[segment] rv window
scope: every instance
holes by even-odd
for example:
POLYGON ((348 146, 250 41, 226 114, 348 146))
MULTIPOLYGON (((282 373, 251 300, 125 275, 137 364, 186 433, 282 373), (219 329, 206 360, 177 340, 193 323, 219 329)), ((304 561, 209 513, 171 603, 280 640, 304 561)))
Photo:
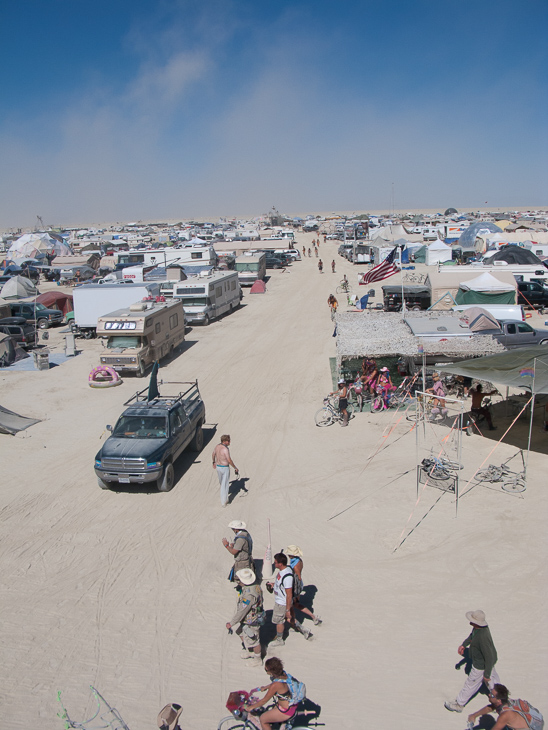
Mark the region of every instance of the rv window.
POLYGON ((185 287, 177 287, 177 296, 191 295, 198 294, 205 294, 205 287, 191 287, 193 288, 185 287))
POLYGON ((171 315, 169 319, 170 329, 175 329, 178 325, 178 314, 176 313, 172 315, 171 315))
POLYGON ((216 288, 215 293, 216 297, 221 297, 223 292, 222 287, 222 286, 216 288))
POLYGON ((231 289, 234 290, 236 289, 236 281, 234 280, 232 280, 231 285, 231 289))
POLYGON ((191 252, 191 258, 194 259, 201 259, 202 257, 202 252, 191 252))
POLYGON ((141 345, 141 340, 139 336, 133 335, 119 335, 108 337, 107 344, 107 348, 111 349, 118 348, 139 348, 141 345))
POLYGON ((188 296, 180 298, 184 307, 195 306, 206 306, 211 304, 210 299, 205 297, 191 297, 188 296))
POLYGON ((159 322, 158 321, 155 325, 155 333, 158 334, 161 332, 161 323, 159 322))

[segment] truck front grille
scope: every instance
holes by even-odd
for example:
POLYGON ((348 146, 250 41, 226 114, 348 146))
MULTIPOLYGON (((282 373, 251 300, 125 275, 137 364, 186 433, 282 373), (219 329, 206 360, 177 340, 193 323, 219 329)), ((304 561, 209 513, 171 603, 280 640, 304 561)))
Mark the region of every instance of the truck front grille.
POLYGON ((136 362, 132 362, 132 358, 128 357, 122 357, 118 358, 114 357, 103 357, 102 360, 105 364, 109 365, 126 364, 131 364, 136 365, 136 362))
POLYGON ((146 469, 146 460, 139 458, 120 458, 104 457, 101 461, 102 468, 108 470, 116 470, 120 469, 125 470, 135 470, 137 471, 146 469))

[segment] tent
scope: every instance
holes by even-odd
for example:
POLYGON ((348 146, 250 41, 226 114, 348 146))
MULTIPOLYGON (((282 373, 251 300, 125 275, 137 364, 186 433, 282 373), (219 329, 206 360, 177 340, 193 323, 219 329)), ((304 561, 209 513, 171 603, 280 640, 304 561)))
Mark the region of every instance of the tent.
POLYGON ((488 272, 485 272, 470 280, 460 283, 458 292, 455 297, 456 304, 516 304, 516 285, 505 283, 496 278, 488 272))
POLYGON ((426 265, 433 265, 452 260, 452 248, 440 240, 436 240, 427 247, 426 254, 426 265))
POLYGON ((39 419, 33 419, 19 415, 1 406, 0 407, 0 433, 12 435, 29 427, 41 421, 39 419))
POLYGON ((494 316, 481 307, 470 307, 470 308, 462 312, 461 320, 467 322, 470 330, 476 333, 486 333, 492 330, 499 331, 500 329, 500 325, 494 316))
POLYGON ((388 225, 375 230, 371 237, 371 242, 377 245, 382 245, 387 242, 391 243, 403 238, 408 241, 418 242, 422 240, 422 235, 418 234, 412 234, 407 231, 403 225, 400 224, 396 225, 388 225))
POLYGON ((491 266, 494 262, 501 261, 511 264, 540 266, 540 268, 544 268, 544 266, 540 260, 531 250, 515 245, 506 245, 499 249, 498 251, 488 258, 484 257, 484 262, 491 266))
POLYGON ((491 222, 485 221, 479 221, 466 228, 459 238, 458 245, 462 250, 473 251, 483 251, 483 243, 480 244, 481 248, 477 248, 476 239, 477 237, 490 232, 493 233, 502 233, 501 228, 491 222))
POLYGON ((548 395, 548 346, 537 345, 525 348, 518 348, 501 353, 448 365, 441 364, 437 367, 445 372, 516 388, 527 388, 536 394, 543 393, 548 395))
POLYGON ((29 256, 34 257, 37 255, 52 254, 70 256, 73 252, 66 243, 60 241, 56 238, 53 238, 46 233, 32 233, 30 234, 25 234, 11 244, 8 253, 12 256, 29 256))
POLYGON ((36 298, 36 302, 43 304, 46 307, 52 309, 56 309, 60 311, 66 316, 68 312, 73 312, 73 296, 59 291, 50 291, 42 294, 36 298))
POLYGON ((38 291, 34 284, 27 278, 23 276, 12 276, 3 286, 0 294, 3 299, 19 299, 34 296, 38 293, 38 291))
POLYGON ((426 261, 427 251, 428 247, 424 244, 414 251, 414 261, 417 263, 425 263, 426 261))
MULTIPOLYGON (((474 278, 474 272, 466 271, 461 271, 461 267, 450 267, 444 266, 439 271, 435 270, 429 271, 426 279, 424 285, 429 287, 431 291, 431 307, 436 310, 445 309, 449 309, 457 303, 456 298, 462 283, 474 278)), ((506 284, 508 288, 512 287, 515 291, 517 284, 512 272, 501 270, 490 274, 494 279, 500 283, 506 284)), ((481 301, 477 300, 468 303, 481 305, 483 303, 487 303, 487 300, 481 301)), ((487 299, 491 303, 496 303, 491 299, 487 299)), ((482 267, 478 267, 479 271, 478 273, 482 271, 482 267)), ((515 303, 515 295, 512 303, 515 303)))

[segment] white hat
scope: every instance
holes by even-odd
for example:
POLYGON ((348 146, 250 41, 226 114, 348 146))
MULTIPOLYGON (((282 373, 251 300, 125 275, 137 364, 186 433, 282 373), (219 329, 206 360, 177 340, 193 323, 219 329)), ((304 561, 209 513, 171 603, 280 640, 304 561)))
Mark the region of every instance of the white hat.
POLYGON ((486 627, 487 625, 485 613, 481 610, 476 610, 474 611, 470 611, 465 614, 468 621, 481 627, 486 627))
POLYGON ((162 730, 173 730, 177 725, 178 720, 183 708, 179 704, 172 703, 165 706, 158 715, 157 722, 158 727, 162 730))
POLYGON ((256 576, 253 570, 248 568, 244 568, 237 571, 235 575, 238 580, 245 585, 252 585, 256 580, 256 576))
POLYGON ((301 550, 298 546, 294 545, 288 545, 283 551, 286 555, 298 557, 302 559, 303 558, 303 554, 301 550))
POLYGON ((238 520, 232 520, 228 525, 228 527, 234 530, 241 530, 246 529, 246 524, 244 521, 238 520))

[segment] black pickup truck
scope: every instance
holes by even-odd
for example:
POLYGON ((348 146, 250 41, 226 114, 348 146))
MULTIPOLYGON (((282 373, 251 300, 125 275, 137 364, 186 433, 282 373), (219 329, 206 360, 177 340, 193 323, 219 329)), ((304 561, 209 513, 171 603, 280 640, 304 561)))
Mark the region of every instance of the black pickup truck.
POLYGON ((106 426, 112 433, 95 457, 95 471, 101 489, 109 489, 112 484, 134 484, 155 483, 159 491, 168 492, 173 488, 175 481, 174 462, 186 448, 199 452, 203 446, 203 424, 205 420, 205 407, 196 382, 183 384, 190 386, 177 396, 158 396, 148 401, 148 388, 141 391, 125 403, 127 407, 114 427, 106 426))
POLYGON ((518 282, 518 304, 529 306, 533 308, 538 308, 543 313, 545 309, 548 309, 548 288, 546 288, 539 283, 531 281, 533 282, 518 282))

